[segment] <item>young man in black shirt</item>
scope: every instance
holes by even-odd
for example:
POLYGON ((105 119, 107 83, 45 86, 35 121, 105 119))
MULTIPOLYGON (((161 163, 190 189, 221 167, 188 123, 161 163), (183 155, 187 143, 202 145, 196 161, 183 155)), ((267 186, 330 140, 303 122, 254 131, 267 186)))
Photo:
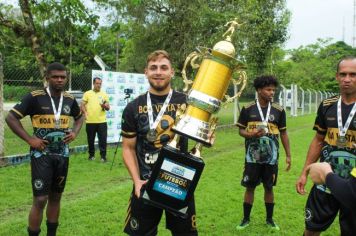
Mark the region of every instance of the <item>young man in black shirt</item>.
MULTIPOLYGON (((330 163, 335 173, 345 179, 350 178, 350 173, 352 169, 356 167, 356 149, 355 145, 356 135, 356 56, 349 56, 341 59, 337 66, 336 80, 339 84, 340 95, 325 99, 319 106, 313 129, 317 131, 310 145, 302 172, 296 184, 296 189, 299 194, 306 195, 305 186, 307 179, 307 166, 318 161, 330 163)), ((332 223, 339 212, 339 220, 341 231, 341 235, 355 235, 356 229, 356 216, 353 211, 344 206, 343 202, 336 198, 325 185, 314 185, 311 190, 306 204, 305 213, 305 228, 304 235, 309 236, 320 235, 320 231, 325 231, 332 223)))
POLYGON ((61 195, 64 190, 67 177, 69 160, 69 149, 68 144, 74 140, 79 133, 83 120, 79 107, 74 97, 64 91, 64 87, 67 81, 67 73, 65 67, 59 63, 53 63, 48 65, 46 72, 46 79, 48 83, 48 87, 41 90, 36 90, 30 93, 23 98, 20 103, 16 104, 8 114, 6 121, 11 130, 30 145, 31 169, 33 197, 33 201, 29 216, 28 234, 31 236, 39 235, 44 209, 47 204, 47 236, 55 236, 58 225, 61 195), (34 136, 28 134, 19 120, 28 115, 31 117, 32 124, 34 131, 34 136), (70 117, 74 117, 74 124, 73 129, 69 129, 70 117))
MULTIPOLYGON (((176 118, 176 112, 182 105, 186 103, 186 96, 179 92, 172 90, 170 82, 174 74, 170 58, 167 52, 162 50, 158 50, 150 54, 147 59, 147 64, 145 69, 145 73, 150 85, 149 91, 141 95, 127 105, 123 113, 122 119, 123 155, 124 162, 131 176, 134 186, 126 219, 124 232, 130 235, 157 235, 157 227, 160 221, 163 211, 162 209, 146 204, 140 198, 140 192, 142 187, 150 177, 152 169, 156 161, 161 148, 174 138, 174 134, 171 129, 176 118)), ((188 217, 184 219, 177 216, 166 210, 166 227, 171 231, 173 235, 197 235, 195 220, 195 204, 193 199, 188 206, 188 217)))
POLYGON ((279 134, 286 154, 286 162, 287 166, 286 170, 289 171, 291 164, 291 156, 288 135, 286 129, 286 114, 282 107, 272 101, 278 82, 273 76, 261 76, 254 79, 254 86, 257 92, 258 98, 242 108, 237 125, 239 128, 239 134, 245 138, 245 146, 246 150, 245 161, 245 167, 241 184, 242 186, 246 187, 243 206, 244 217, 241 222, 236 228, 242 230, 249 226, 250 218, 250 213, 253 205, 255 188, 262 182, 264 187, 264 196, 266 211, 266 224, 274 230, 280 230, 279 226, 273 221, 274 199, 273 186, 276 185, 278 173, 279 145, 279 134))

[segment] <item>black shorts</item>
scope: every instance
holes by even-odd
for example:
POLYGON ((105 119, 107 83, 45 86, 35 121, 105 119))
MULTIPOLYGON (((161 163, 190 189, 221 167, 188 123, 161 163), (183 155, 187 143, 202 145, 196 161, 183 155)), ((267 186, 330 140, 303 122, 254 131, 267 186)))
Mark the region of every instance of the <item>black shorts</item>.
POLYGON ((269 189, 273 189, 271 188, 276 185, 277 181, 278 171, 278 165, 261 164, 255 163, 245 163, 245 167, 242 180, 241 181, 241 185, 248 188, 254 188, 260 184, 262 182, 265 188, 269 189))
POLYGON ((342 236, 355 235, 356 231, 356 212, 353 212, 342 205, 333 195, 320 190, 314 185, 311 190, 306 204, 305 211, 305 226, 307 230, 320 232, 326 230, 333 222, 339 211, 339 222, 342 236))
POLYGON ((66 182, 68 172, 69 158, 61 155, 51 154, 43 155, 37 158, 33 156, 31 158, 31 166, 32 184, 33 196, 44 196, 49 194, 49 192, 62 193, 64 190, 66 182))
MULTIPOLYGON (((157 235, 157 227, 160 221, 163 211, 162 209, 155 207, 143 202, 143 200, 138 198, 132 193, 130 200, 126 218, 124 232, 132 236, 146 236, 157 235)), ((166 217, 166 228, 170 230, 174 234, 179 234, 187 236, 193 236, 198 235, 196 227, 196 222, 195 207, 194 198, 193 198, 188 207, 188 217, 184 219, 169 212, 170 211, 165 211, 166 217)))

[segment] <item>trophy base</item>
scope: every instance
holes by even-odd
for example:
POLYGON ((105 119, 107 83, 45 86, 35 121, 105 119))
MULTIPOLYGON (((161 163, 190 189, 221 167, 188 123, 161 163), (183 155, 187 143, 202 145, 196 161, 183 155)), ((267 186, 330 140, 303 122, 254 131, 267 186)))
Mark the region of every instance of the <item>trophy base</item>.
POLYGON ((208 136, 210 125, 209 123, 195 118, 188 115, 186 115, 182 117, 182 118, 177 124, 172 127, 172 130, 176 133, 183 136, 187 137, 196 141, 203 144, 205 146, 210 147, 212 146, 211 141, 208 137, 208 136))
POLYGON ((197 158, 187 153, 181 153, 179 150, 169 146, 164 146, 161 151, 153 169, 151 176, 145 187, 141 193, 141 197, 143 201, 154 206, 167 210, 185 219, 188 215, 187 212, 189 203, 192 197, 205 165, 202 159, 197 158))

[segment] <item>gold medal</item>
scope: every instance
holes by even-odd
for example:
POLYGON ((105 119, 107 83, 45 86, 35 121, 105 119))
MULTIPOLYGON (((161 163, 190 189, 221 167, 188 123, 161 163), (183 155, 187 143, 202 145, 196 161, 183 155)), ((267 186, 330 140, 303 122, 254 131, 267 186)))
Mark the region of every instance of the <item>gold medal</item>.
POLYGON ((156 130, 152 129, 150 129, 147 134, 146 137, 149 142, 154 143, 152 142, 156 141, 157 137, 157 133, 156 130))
POLYGON ((339 136, 337 139, 336 144, 338 148, 342 148, 346 147, 347 141, 346 137, 344 136, 339 136))
POLYGON ((55 127, 56 129, 60 129, 61 123, 62 122, 58 119, 59 120, 55 120, 55 127))

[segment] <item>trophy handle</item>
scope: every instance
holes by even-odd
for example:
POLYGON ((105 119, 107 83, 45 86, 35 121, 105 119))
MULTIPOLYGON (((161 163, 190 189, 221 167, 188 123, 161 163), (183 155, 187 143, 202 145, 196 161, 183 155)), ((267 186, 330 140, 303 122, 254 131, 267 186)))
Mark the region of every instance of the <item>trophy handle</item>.
POLYGON ((185 85, 183 91, 186 92, 189 90, 189 84, 190 86, 193 82, 193 80, 189 80, 186 75, 186 66, 187 68, 189 61, 192 68, 195 69, 199 68, 200 65, 194 62, 201 56, 198 52, 193 52, 189 54, 184 63, 183 69, 182 70, 182 74, 183 82, 185 85))
POLYGON ((225 97, 226 101, 222 104, 225 105, 234 101, 234 99, 235 99, 241 96, 242 92, 245 88, 247 83, 247 75, 245 71, 240 70, 236 72, 240 73, 239 74, 239 78, 236 80, 237 79, 232 79, 234 85, 240 85, 242 82, 242 87, 240 89, 234 96, 230 97, 229 95, 225 95, 225 97))

